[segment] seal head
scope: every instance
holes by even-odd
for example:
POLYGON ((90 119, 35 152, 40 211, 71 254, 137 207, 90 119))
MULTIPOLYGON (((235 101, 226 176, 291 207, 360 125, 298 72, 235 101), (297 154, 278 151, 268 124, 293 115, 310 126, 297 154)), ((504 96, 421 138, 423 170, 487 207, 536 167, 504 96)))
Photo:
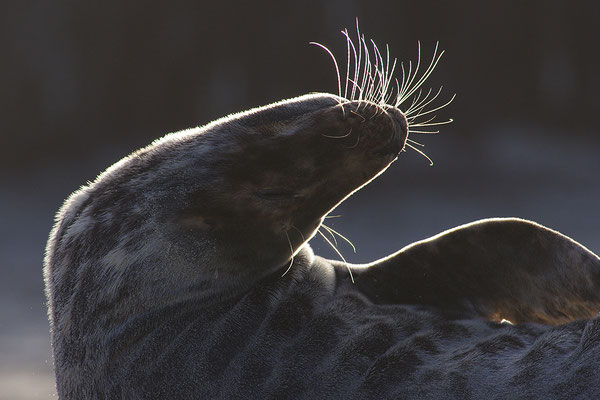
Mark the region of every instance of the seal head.
POLYGON ((402 148, 407 135, 406 120, 399 110, 362 102, 340 103, 340 99, 330 95, 308 95, 218 121, 201 130, 166 138, 136 157, 147 156, 150 160, 160 153, 160 164, 142 173, 154 181, 149 187, 162 188, 167 196, 154 199, 149 207, 156 209, 162 226, 169 226, 170 243, 179 243, 182 251, 198 266, 194 242, 211 241, 223 259, 218 262, 219 272, 239 276, 239 270, 264 270, 265 266, 277 268, 286 263, 305 241, 314 235, 324 216, 342 200, 387 168, 402 148))

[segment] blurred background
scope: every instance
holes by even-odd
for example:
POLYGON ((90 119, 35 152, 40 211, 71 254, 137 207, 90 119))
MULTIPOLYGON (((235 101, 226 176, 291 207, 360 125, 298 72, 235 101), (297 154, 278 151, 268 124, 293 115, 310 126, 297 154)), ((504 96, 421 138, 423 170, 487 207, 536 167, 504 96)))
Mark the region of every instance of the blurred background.
MULTIPOLYGON (((392 55, 402 60, 416 59, 417 41, 421 40, 423 58, 428 61, 437 40, 446 53, 426 87, 444 85, 443 100, 456 93, 456 100, 438 115, 456 120, 438 135, 419 138, 435 165, 412 151, 403 154, 387 173, 342 204, 328 224, 351 239, 358 249, 356 254, 344 243, 339 247, 349 262, 363 262, 382 257, 412 242, 474 219, 496 216, 517 216, 535 220, 569 235, 600 254, 600 185, 600 132, 597 119, 600 112, 600 59, 598 55, 600 3, 596 1, 456 1, 452 2, 359 0, 250 2, 204 1, 140 2, 128 1, 6 1, 0 7, 0 399, 43 399, 54 395, 53 371, 42 278, 42 256, 54 214, 67 195, 130 152, 167 133, 203 124, 223 115, 310 92, 320 91, 337 92, 337 82, 329 56, 308 41, 327 44, 344 64, 347 45, 339 30, 347 27, 352 33, 358 16, 361 30, 381 46, 388 42, 392 55)), ((317 237, 311 242, 317 254, 338 257, 317 237)))

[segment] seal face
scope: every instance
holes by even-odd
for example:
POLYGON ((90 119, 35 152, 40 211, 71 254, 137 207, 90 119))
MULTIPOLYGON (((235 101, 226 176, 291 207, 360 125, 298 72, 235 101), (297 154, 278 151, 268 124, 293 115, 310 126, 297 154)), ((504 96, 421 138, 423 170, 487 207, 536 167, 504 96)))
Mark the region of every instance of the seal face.
MULTIPOLYGON (((409 133, 419 126, 411 112, 365 97, 310 94, 223 118, 203 127, 171 134, 123 159, 69 197, 58 214, 47 245, 44 270, 59 397, 64 399, 243 398, 480 398, 491 395, 512 398, 528 393, 544 398, 600 397, 598 368, 600 320, 595 316, 600 309, 600 259, 575 241, 532 222, 516 219, 486 220, 463 226, 410 246, 367 266, 349 265, 316 257, 307 243, 327 215, 340 202, 384 171, 410 142, 409 133), (518 325, 498 324, 506 318, 518 325)), ((365 94, 385 85, 361 86, 365 94)))

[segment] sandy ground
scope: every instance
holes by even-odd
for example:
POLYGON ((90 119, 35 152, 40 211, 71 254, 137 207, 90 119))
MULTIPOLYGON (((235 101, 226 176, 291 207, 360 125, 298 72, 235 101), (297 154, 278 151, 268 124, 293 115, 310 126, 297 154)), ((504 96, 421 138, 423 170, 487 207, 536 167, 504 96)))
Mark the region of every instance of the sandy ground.
MULTIPOLYGON (((328 224, 351 239, 359 251, 355 255, 349 246, 340 243, 341 250, 350 262, 366 262, 386 255, 408 244, 457 225, 481 218, 496 216, 517 216, 535 220, 575 238, 596 253, 600 253, 600 189, 597 176, 600 168, 597 142, 590 140, 571 141, 567 136, 549 135, 535 129, 508 127, 487 132, 478 143, 456 143, 457 132, 426 139, 427 151, 435 161, 435 166, 430 168, 426 160, 411 152, 405 154, 379 179, 353 196, 334 213, 343 217, 328 220, 328 224)), ((106 166, 106 162, 98 161, 85 166, 71 166, 44 171, 16 182, 8 177, 3 178, 0 195, 0 263, 3 277, 0 281, 0 399, 44 399, 54 396, 52 361, 44 300, 41 264, 46 237, 51 227, 53 214, 66 195, 106 166)), ((317 254, 332 257, 337 257, 321 239, 316 238, 311 242, 317 254)))

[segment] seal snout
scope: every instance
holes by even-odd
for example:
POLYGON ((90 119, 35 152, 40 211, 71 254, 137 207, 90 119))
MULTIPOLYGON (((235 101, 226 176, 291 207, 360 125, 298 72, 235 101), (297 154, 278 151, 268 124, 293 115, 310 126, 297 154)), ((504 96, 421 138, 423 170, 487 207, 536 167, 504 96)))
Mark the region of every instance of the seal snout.
POLYGON ((373 154, 377 156, 386 156, 390 155, 397 156, 404 146, 408 133, 408 125, 406 117, 399 109, 392 107, 385 107, 386 114, 391 120, 391 135, 384 145, 380 146, 373 154))
POLYGON ((405 115, 398 108, 392 107, 390 107, 386 109, 388 113, 399 126, 405 137, 406 135, 407 137, 408 129, 408 123, 405 115))

